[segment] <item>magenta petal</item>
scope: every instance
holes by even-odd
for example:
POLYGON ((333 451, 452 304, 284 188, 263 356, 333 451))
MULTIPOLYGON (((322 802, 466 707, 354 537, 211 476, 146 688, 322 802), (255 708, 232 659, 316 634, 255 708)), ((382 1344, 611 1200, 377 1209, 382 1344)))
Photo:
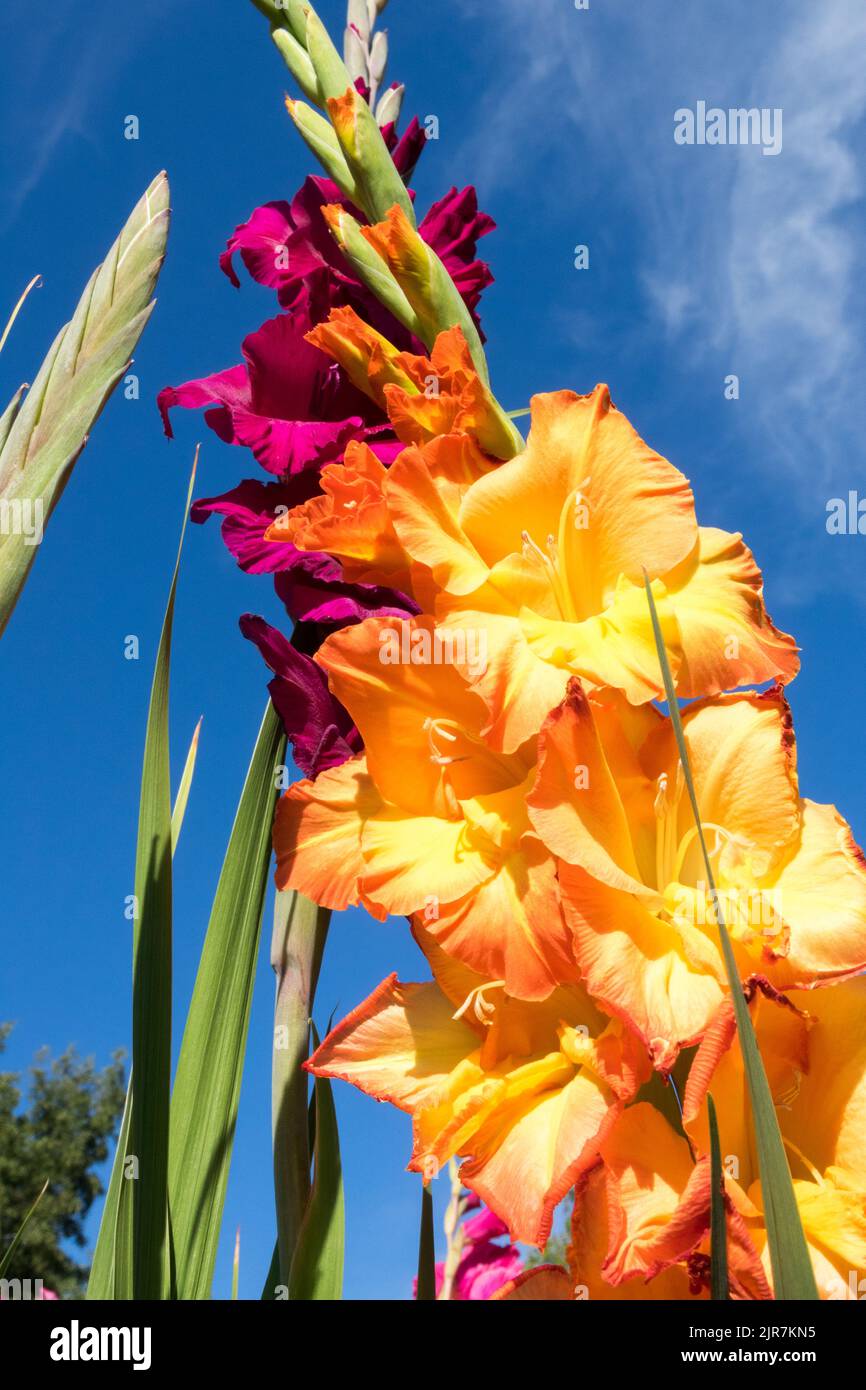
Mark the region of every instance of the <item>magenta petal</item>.
POLYGON ((476 190, 470 186, 460 191, 454 188, 432 206, 419 227, 422 237, 434 248, 448 270, 466 304, 474 314, 484 289, 494 281, 488 264, 476 258, 477 241, 495 229, 496 224, 488 215, 479 211, 476 190))
POLYGON ((486 1207, 482 1207, 477 1215, 466 1221, 463 1228, 465 1233, 466 1239, 476 1244, 485 1241, 490 1241, 508 1235, 508 1227, 502 1220, 486 1207))
POLYGON ((474 1262, 458 1273, 455 1283, 455 1290, 457 1298, 463 1301, 485 1301, 506 1284, 520 1275, 523 1271, 523 1264, 519 1251, 513 1247, 506 1251, 498 1247, 489 1247, 496 1252, 496 1257, 488 1261, 474 1262))
POLYGON ((281 483, 263 483, 253 479, 243 481, 235 488, 220 496, 196 499, 191 506, 190 520, 201 525, 214 513, 224 517, 221 529, 222 538, 242 569, 250 573, 271 573, 290 568, 297 563, 300 552, 291 543, 267 541, 263 537, 278 515, 301 504, 318 490, 318 477, 313 473, 307 472, 281 483))
POLYGON ((420 612, 418 605, 407 596, 384 586, 357 583, 351 584, 343 579, 340 565, 328 555, 308 553, 290 569, 275 575, 275 589, 293 620, 320 625, 325 628, 334 628, 361 621, 369 617, 390 616, 407 617, 420 612))
POLYGON ((162 390, 157 398, 167 435, 172 434, 168 413, 175 405, 187 408, 214 407, 206 412, 205 421, 225 442, 250 448, 260 465, 276 477, 319 468, 341 458, 350 440, 391 432, 381 411, 349 382, 343 373, 326 355, 305 341, 302 330, 288 314, 280 314, 243 340, 244 364, 213 375, 162 390))
POLYGON ((306 775, 314 778, 320 772, 340 765, 362 750, 361 738, 349 715, 330 692, 325 674, 310 657, 300 652, 276 629, 256 615, 246 614, 240 618, 241 633, 255 644, 275 676, 268 686, 274 706, 281 718, 292 746, 295 762, 306 775))
POLYGON ((248 406, 250 399, 249 375, 242 364, 205 377, 190 381, 178 387, 166 387, 158 393, 157 400, 166 436, 172 439, 173 433, 168 411, 178 406, 193 409, 218 404, 230 412, 248 406))
POLYGON ((427 144, 427 136, 417 117, 413 117, 402 136, 397 140, 395 125, 391 122, 383 128, 382 134, 391 153, 395 166, 406 183, 411 179, 421 155, 427 144))
POLYGON ((322 422, 302 420, 285 420, 237 410, 233 416, 234 442, 250 448, 258 463, 272 475, 297 474, 306 470, 317 470, 341 459, 349 442, 364 435, 363 422, 357 417, 335 422, 322 422))
POLYGON ((287 254, 286 247, 293 228, 290 205, 284 201, 275 201, 256 208, 247 221, 236 228, 219 259, 220 267, 236 287, 241 286, 232 262, 234 255, 238 252, 248 272, 255 281, 268 287, 278 288, 285 274, 283 264, 287 254))

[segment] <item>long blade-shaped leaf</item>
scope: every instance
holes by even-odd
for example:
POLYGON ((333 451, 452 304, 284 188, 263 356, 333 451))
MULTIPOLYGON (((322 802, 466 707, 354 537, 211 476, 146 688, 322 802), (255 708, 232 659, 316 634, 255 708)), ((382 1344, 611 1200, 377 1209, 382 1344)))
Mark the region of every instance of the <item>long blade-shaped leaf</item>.
POLYGON ((153 308, 152 295, 165 253, 169 219, 167 178, 163 172, 153 181, 134 210, 106 258, 93 274, 71 320, 58 334, 4 440, 0 452, 0 502, 5 514, 0 536, 0 635, 6 626, 35 556, 40 537, 104 404, 130 364, 131 356, 153 308))
POLYGON ((705 839, 676 692, 649 577, 645 573, 645 586, 664 685, 711 896, 715 907, 722 950, 732 998, 752 1112, 761 1178, 762 1197, 772 1266, 775 1298, 785 1300, 817 1300, 818 1294, 772 1096, 742 986, 734 952, 724 918, 705 839))
POLYGON ((271 1261, 263 1290, 261 1296, 261 1301, 275 1301, 281 1281, 280 1266, 279 1243, 275 1242, 271 1261))
POLYGON ((278 716, 269 702, 252 757, 216 891, 183 1038, 172 1097, 169 1186, 178 1296, 183 1299, 207 1299, 210 1294, 234 1137, 271 849, 271 829, 276 793, 275 769, 282 763, 285 736, 278 716))
POLYGON ((310 1195, 311 1148, 308 1133, 308 1075, 301 1067, 309 1054, 310 1022, 320 966, 331 914, 297 893, 277 892, 270 960, 276 977, 276 991, 272 1063, 272 1127, 275 1197, 279 1254, 279 1283, 287 1287, 298 1238, 310 1195))
POLYGON ((432 1301, 436 1299, 434 1216, 432 1193, 427 1183, 422 1186, 422 1204, 420 1225, 416 1301, 432 1301))
POLYGON ((172 857, 175 854, 187 807, 197 756, 202 719, 200 718, 194 731, 176 796, 171 821, 171 845, 172 857))
POLYGON ((720 1145, 716 1110, 712 1095, 708 1093, 707 1100, 709 1122, 711 1181, 711 1299, 720 1301, 729 1299, 727 1241, 727 1224, 720 1145))
POLYGON ((50 1179, 46 1179, 45 1183, 25 1215, 22 1222, 10 1244, 0 1260, 0 1278, 4 1277, 11 1264, 15 1252, 30 1221, 49 1186, 50 1179))
MULTIPOLYGON (((125 1103, 109 1185, 104 1203, 98 1236, 91 1265, 86 1298, 94 1300, 113 1299, 115 1286, 114 1264, 115 1254, 115 1236, 117 1228, 120 1197, 120 1185, 123 1180, 128 1143, 131 1108, 131 1074, 125 1103)), ((196 758, 201 720, 199 720, 193 736, 173 809, 171 825, 173 857, 185 815, 196 758)))
MULTIPOLYGON (((314 1176, 311 1194, 299 1235, 290 1274, 289 1295, 291 1300, 335 1301, 342 1298, 345 1217, 342 1174, 336 1116, 330 1081, 317 1077, 315 1081, 316 1115, 316 1132, 314 1154, 314 1176)), ((313 1026, 314 1043, 318 1047, 318 1039, 313 1026)))
MULTIPOLYGON (((125 1102, 108 1189, 105 1197, 97 1240, 91 1265, 86 1296, 90 1300, 105 1300, 115 1298, 115 1243, 122 1184, 124 1180, 124 1165, 128 1147, 131 1109, 132 1077, 130 1073, 125 1102)), ((131 1289, 127 1296, 131 1297, 131 1289)))
POLYGON ((136 857, 135 890, 136 911, 133 952, 133 1088, 128 1157, 135 1160, 132 1178, 133 1194, 132 1288, 135 1299, 159 1299, 167 1296, 169 1282, 167 1249, 169 1112, 171 1067, 172 932, 171 803, 169 752, 169 685, 172 627, 181 553, 196 469, 193 464, 180 539, 155 665, 145 739, 136 857))

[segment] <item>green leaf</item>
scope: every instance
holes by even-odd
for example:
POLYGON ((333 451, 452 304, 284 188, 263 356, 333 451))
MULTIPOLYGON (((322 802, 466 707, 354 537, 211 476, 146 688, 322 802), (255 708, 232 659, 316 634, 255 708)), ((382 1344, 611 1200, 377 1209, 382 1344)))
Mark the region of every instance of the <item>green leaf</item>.
POLYGON ((271 851, 271 829, 276 793, 275 768, 282 762, 285 736, 279 718, 269 701, 252 756, 215 895, 181 1047, 171 1102, 169 1187, 178 1296, 182 1299, 207 1299, 210 1295, 232 1152, 271 851))
POLYGON ((202 719, 200 718, 195 728, 190 745, 175 801, 171 822, 171 852, 173 858, 175 853, 186 810, 196 762, 202 719))
MULTIPOLYGON (((114 1263, 119 1201, 128 1141, 131 1109, 131 1074, 127 1089, 127 1096, 118 1137, 109 1185, 104 1204, 97 1241, 91 1265, 86 1298, 94 1300, 105 1300, 114 1297, 115 1282, 114 1263)), ((184 816, 194 769, 201 723, 200 719, 194 732, 172 815, 172 857, 174 854, 184 816)), ((131 1291, 124 1296, 131 1297, 131 1291)))
POLYGON ((27 1226, 49 1186, 50 1179, 46 1179, 45 1183, 27 1212, 19 1228, 9 1246, 0 1260, 0 1278, 4 1277, 11 1264, 14 1254, 27 1226))
POLYGON ((727 1241, 727 1226, 724 1184, 716 1110, 712 1095, 707 1094, 710 1142, 711 1188, 711 1299, 725 1302, 729 1297, 727 1241))
POLYGON ((125 1172, 126 1152, 121 1152, 121 1178, 111 1235, 113 1261, 111 1266, 112 1278, 110 1290, 105 1296, 116 1301, 131 1301, 135 1298, 134 1269, 134 1179, 125 1172))
POLYGON ((276 993, 272 1061, 272 1128, 275 1196, 279 1253, 279 1283, 288 1287, 297 1242, 310 1196, 311 1143, 308 1137, 308 1075, 302 1068, 309 1054, 310 1023, 318 976, 330 919, 330 911, 293 892, 278 892, 275 899, 271 960, 276 979, 276 993))
MULTIPOLYGON (((345 1214, 342 1175, 336 1117, 330 1081, 316 1076, 315 1083, 316 1109, 316 1134, 314 1154, 314 1175, 311 1195, 300 1231, 289 1280, 290 1300, 336 1301, 342 1298, 345 1214)), ((319 1046, 315 1030, 312 1026, 314 1045, 319 1046)))
MULTIPOLYGON (((98 1236, 91 1265, 86 1296, 87 1300, 107 1300, 115 1297, 115 1246, 121 1190, 121 1186, 124 1182, 124 1166, 128 1143, 131 1111, 132 1074, 127 1087, 127 1094, 117 1142, 110 1180, 103 1207, 98 1236)), ((131 1288, 126 1296, 131 1298, 131 1288)))
POLYGON ((279 1244, 276 1240, 268 1273, 261 1296, 261 1301, 276 1301, 276 1291, 281 1282, 279 1244))
POLYGON ((422 1188, 422 1204, 420 1228, 416 1301, 432 1301, 436 1300, 435 1247, 432 1192, 426 1182, 422 1188))
POLYGON ((39 547, 33 540, 49 520, 103 406, 130 364, 131 356, 153 309, 152 295, 164 257, 169 222, 168 183, 164 172, 146 190, 104 261, 92 275, 71 321, 58 334, 25 399, 17 407, 0 452, 0 503, 13 519, 0 536, 0 635, 4 631, 39 547))
POLYGON ((775 1298, 781 1300, 817 1300, 818 1294, 775 1109, 743 990, 730 937, 727 930, 707 848, 675 688, 649 577, 644 573, 645 587, 665 690, 710 891, 717 915, 722 952, 730 987, 752 1111, 761 1180, 762 1197, 772 1266, 775 1298))
POLYGON ((172 627, 181 553, 196 471, 193 463, 179 544, 155 666, 145 738, 136 858, 135 885, 136 912, 133 949, 133 992, 132 1097, 128 1157, 135 1160, 136 1176, 129 1178, 133 1191, 132 1288, 135 1299, 162 1299, 169 1291, 167 1220, 169 1113, 171 1074, 172 908, 170 768, 169 763, 169 683, 172 627))

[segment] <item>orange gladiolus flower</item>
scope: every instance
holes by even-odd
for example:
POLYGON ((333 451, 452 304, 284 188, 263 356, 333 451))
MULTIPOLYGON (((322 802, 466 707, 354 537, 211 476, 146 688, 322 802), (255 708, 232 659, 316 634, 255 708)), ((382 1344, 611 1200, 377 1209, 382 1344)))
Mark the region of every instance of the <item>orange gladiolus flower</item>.
MULTIPOLYGON (((366 754, 290 788, 279 802, 274 831, 278 887, 298 889, 323 905, 339 908, 362 902, 377 914, 417 914, 449 952, 522 999, 542 998, 577 975, 560 906, 553 859, 533 831, 527 816, 526 794, 534 779, 534 744, 507 756, 490 750, 479 736, 484 707, 455 670, 454 634, 438 632, 430 618, 398 619, 371 619, 333 634, 316 654, 337 697, 349 711, 363 738, 366 754)), ((463 651, 466 660, 483 662, 483 649, 463 651)))
POLYGON ((462 499, 457 526, 444 535, 440 518, 422 498, 403 497, 403 515, 394 518, 395 529, 412 557, 429 561, 439 548, 443 560, 438 617, 453 626, 487 624, 491 646, 490 666, 472 682, 489 708, 488 737, 508 752, 538 728, 540 710, 552 709, 562 697, 570 674, 578 674, 594 686, 622 690, 635 705, 664 695, 643 581, 644 569, 652 580, 669 658, 682 697, 707 695, 739 685, 793 677, 798 668, 794 641, 774 627, 763 608, 761 574, 739 536, 697 526, 691 489, 682 474, 641 440, 625 417, 611 405, 608 389, 601 385, 588 397, 565 391, 533 398, 531 431, 525 451, 479 481, 462 499))
POLYGON ((404 591, 413 587, 407 567, 407 556, 394 531, 383 490, 387 470, 369 447, 360 441, 350 441, 342 463, 326 465, 320 472, 321 493, 278 517, 265 533, 265 540, 292 543, 299 549, 332 554, 341 560, 344 578, 350 582, 386 583, 404 591))
POLYGON ((267 541, 289 541, 299 549, 326 552, 340 560, 346 580, 388 585, 413 594, 422 605, 434 603, 436 570, 431 571, 423 561, 413 561, 395 532, 391 514, 400 515, 400 498, 406 489, 414 496, 430 494, 430 505, 439 509, 445 525, 448 516, 455 516, 462 498, 469 486, 493 467, 466 433, 441 436, 422 448, 407 447, 387 470, 368 446, 358 441, 350 441, 342 463, 326 465, 320 473, 322 492, 278 518, 266 532, 267 541))
MULTIPOLYGON (((354 386, 375 401, 383 410, 386 406, 385 388, 393 384, 413 393, 419 388, 400 359, 405 356, 387 338, 369 325, 349 305, 332 309, 328 319, 316 325, 306 336, 307 341, 336 360, 344 370, 354 386)), ((324 207, 323 212, 330 224, 344 211, 340 206, 324 207)))
POLYGON ((330 355, 343 367, 353 384, 375 400, 388 414, 398 438, 406 444, 422 445, 442 435, 461 432, 471 435, 483 452, 495 459, 509 459, 514 453, 513 439, 495 402, 477 373, 462 330, 457 326, 439 334, 428 357, 400 351, 365 323, 349 306, 332 310, 330 317, 306 335, 308 341, 330 355))
POLYGON ((596 1160, 600 1146, 626 1102, 634 1096, 645 1075, 646 1056, 626 1029, 600 1015, 580 986, 560 987, 541 1004, 513 1000, 501 987, 451 960, 423 933, 417 934, 436 978, 430 983, 401 984, 391 975, 325 1039, 306 1066, 316 1075, 346 1079, 377 1100, 386 1100, 412 1114, 414 1141, 409 1168, 431 1179, 455 1154, 466 1158, 459 1176, 509 1227, 513 1239, 544 1246, 550 1232, 553 1211, 581 1173, 596 1160))
MULTIPOLYGON (((701 1038, 728 989, 718 943, 716 908, 710 894, 671 723, 652 706, 632 707, 621 697, 589 699, 575 680, 564 703, 551 715, 540 738, 538 777, 529 799, 531 822, 544 844, 558 856, 564 913, 574 935, 574 953, 589 991, 607 1008, 627 1019, 645 1040, 659 1068, 670 1069, 679 1049, 701 1038)), ((790 712, 780 688, 761 693, 730 694, 695 703, 682 713, 685 736, 721 907, 743 977, 757 973, 784 989, 836 981, 866 968, 866 865, 846 823, 834 808, 800 798, 790 712)))

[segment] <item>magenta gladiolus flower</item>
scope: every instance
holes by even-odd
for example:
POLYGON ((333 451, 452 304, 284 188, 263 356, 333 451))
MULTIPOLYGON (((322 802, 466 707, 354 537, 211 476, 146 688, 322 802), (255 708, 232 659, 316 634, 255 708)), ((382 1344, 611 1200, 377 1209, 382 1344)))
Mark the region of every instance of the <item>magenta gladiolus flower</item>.
MULTIPOLYGON (((336 307, 349 305, 399 348, 419 353, 423 347, 357 279, 329 231, 321 209, 339 202, 361 221, 365 220, 328 178, 309 177, 292 200, 264 204, 234 230, 219 264, 234 286, 240 286, 234 259, 238 255, 254 281, 274 290, 284 311, 243 340, 241 364, 161 391, 157 399, 167 437, 172 437, 171 409, 205 409, 205 422, 225 443, 248 448, 273 481, 246 479, 224 494, 194 501, 190 519, 201 524, 214 514, 222 516, 221 534, 227 547, 248 574, 273 574, 275 591, 295 625, 291 641, 263 620, 247 613, 241 620, 242 633, 256 644, 274 675, 269 689, 291 740, 297 765, 309 775, 340 764, 360 748, 360 738, 347 713, 331 696, 324 673, 310 658, 329 631, 374 616, 412 616, 419 606, 404 594, 380 585, 346 582, 339 562, 325 554, 298 550, 290 543, 264 540, 276 518, 318 493, 320 469, 341 459, 351 440, 363 440, 387 467, 402 449, 382 409, 354 387, 332 359, 306 341, 305 335, 336 307)), ((479 212, 474 189, 451 189, 428 213, 418 229, 444 263, 474 317, 483 289, 493 280, 488 267, 476 257, 477 241, 495 227, 491 218, 479 212)), ((416 118, 399 140, 393 124, 382 133, 397 169, 407 184, 427 140, 416 118)))
MULTIPOLYGON (((279 303, 307 330, 326 318, 332 308, 348 304, 399 347, 418 351, 422 348, 395 321, 354 275, 327 228, 321 209, 328 204, 340 203, 361 221, 365 220, 329 180, 310 177, 291 202, 275 201, 256 208, 247 221, 236 228, 220 258, 220 266, 235 286, 240 286, 233 259, 238 252, 252 279, 277 291, 279 303)), ((441 258, 474 317, 482 292, 494 280, 488 264, 476 258, 477 241, 496 227, 489 215, 479 212, 475 188, 469 187, 459 191, 454 187, 433 206, 418 227, 420 234, 441 258)))
POLYGON ((224 442, 249 448, 263 469, 279 477, 340 460, 350 439, 373 439, 391 432, 383 413, 348 381, 341 371, 325 355, 304 340, 303 332, 288 315, 279 315, 243 340, 244 363, 216 374, 162 390, 157 399, 168 438, 173 434, 168 411, 177 406, 189 408, 212 407, 205 412, 205 421, 224 442))
POLYGON ((349 715, 330 692, 325 672, 307 655, 301 652, 278 631, 260 617, 248 613, 239 620, 242 634, 255 643, 275 676, 268 686, 273 704, 281 718, 291 743, 295 762, 307 776, 314 778, 321 772, 343 763, 362 750, 361 738, 349 715))
MULTIPOLYGON (((480 1301, 490 1299, 493 1294, 523 1272, 522 1255, 516 1245, 495 1243, 509 1234, 506 1225, 472 1195, 466 1201, 466 1210, 478 1209, 478 1214, 465 1221, 462 1228, 463 1248, 454 1279, 451 1298, 455 1301, 480 1301)), ((438 1262, 435 1267, 437 1296, 441 1291, 444 1283, 445 1262, 438 1262)), ((415 1281, 415 1294, 417 1297, 417 1281, 415 1281)))

